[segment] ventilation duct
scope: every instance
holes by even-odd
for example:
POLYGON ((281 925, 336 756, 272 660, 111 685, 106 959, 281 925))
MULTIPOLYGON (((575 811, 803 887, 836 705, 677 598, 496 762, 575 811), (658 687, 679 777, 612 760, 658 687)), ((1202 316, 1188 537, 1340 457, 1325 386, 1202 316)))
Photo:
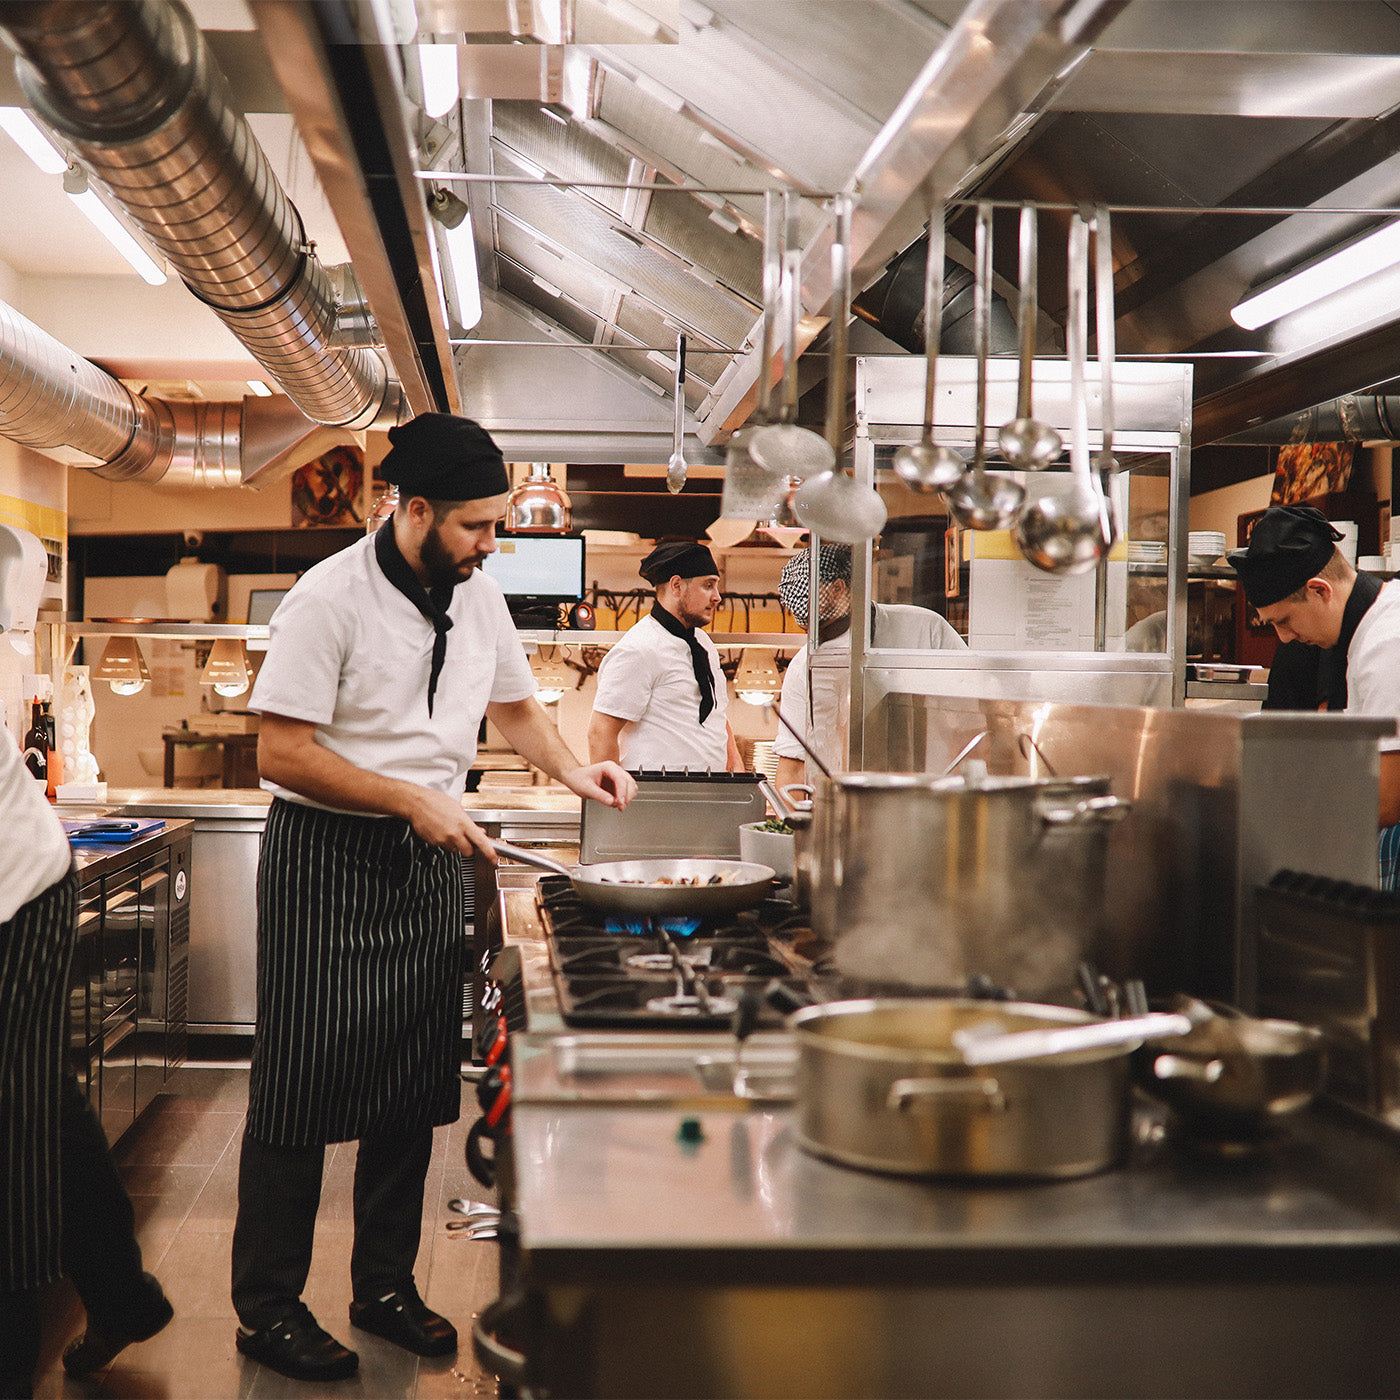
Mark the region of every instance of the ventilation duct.
MULTIPOLYGON (((18 55, 18 77, 36 113, 66 141, 164 255, 194 294, 208 305, 309 420, 354 430, 399 418, 402 396, 382 357, 366 347, 335 344, 336 296, 331 277, 308 246, 299 214, 286 195, 248 125, 230 104, 223 80, 193 19, 182 5, 161 0, 2 0, 0 27, 18 55)), ((110 436, 97 428, 82 435, 110 436)))
POLYGON ((1400 442, 1400 395, 1348 395, 1312 407, 1301 412, 1260 424, 1218 441, 1227 444, 1286 445, 1300 443, 1363 441, 1400 442))
POLYGON ((246 398, 240 403, 174 402, 133 394, 121 381, 76 354, 4 303, 0 303, 0 434, 70 466, 88 468, 109 479, 195 487, 264 486, 335 445, 360 441, 352 430, 315 425, 284 398, 246 398))

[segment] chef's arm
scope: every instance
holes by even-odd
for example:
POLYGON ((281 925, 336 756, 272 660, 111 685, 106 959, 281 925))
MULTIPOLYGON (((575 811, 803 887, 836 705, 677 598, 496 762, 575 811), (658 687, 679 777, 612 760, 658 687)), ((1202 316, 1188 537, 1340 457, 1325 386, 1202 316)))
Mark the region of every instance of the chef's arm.
POLYGON ((727 771, 736 772, 743 771, 744 766, 732 728, 726 720, 727 744, 727 771))
POLYGON ((484 831, 467 817, 460 802, 447 794, 363 769, 331 751, 315 738, 315 724, 265 712, 261 720, 257 751, 260 776, 313 801, 339 810, 400 817, 408 821, 420 838, 432 845, 468 854, 477 849, 494 862, 494 850, 484 831))
POLYGON ((530 697, 520 701, 487 705, 487 716, 516 751, 530 763, 558 780, 578 795, 618 808, 625 808, 636 791, 635 780, 614 761, 602 760, 583 766, 561 738, 553 722, 538 701, 530 697))
POLYGON ((776 771, 776 785, 780 792, 784 787, 792 784, 805 782, 806 777, 805 766, 801 760, 779 756, 776 771))
POLYGON ((1379 814, 1379 824, 1382 828, 1400 823, 1400 751, 1382 751, 1380 755, 1379 814))
POLYGON ((588 742, 590 761, 594 762, 611 761, 620 762, 620 737, 628 721, 595 709, 592 713, 588 731, 588 742))

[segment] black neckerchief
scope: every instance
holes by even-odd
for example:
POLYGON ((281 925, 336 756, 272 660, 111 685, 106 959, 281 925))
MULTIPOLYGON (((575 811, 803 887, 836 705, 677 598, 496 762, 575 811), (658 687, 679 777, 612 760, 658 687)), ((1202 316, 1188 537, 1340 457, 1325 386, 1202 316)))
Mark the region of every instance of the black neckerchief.
POLYGON ((379 528, 375 536, 374 548, 377 563, 392 586, 405 596, 434 628, 434 638, 427 692, 428 714, 432 715, 435 692, 446 653, 447 633, 454 625, 447 613, 455 584, 425 589, 403 556, 397 544, 391 519, 379 528))
POLYGON ((715 690, 713 674, 708 655, 698 639, 694 628, 685 626, 680 620, 662 606, 659 600, 653 604, 651 617, 670 633, 684 640, 689 647, 694 674, 700 691, 699 721, 702 726, 715 706, 715 690))
POLYGON ((1348 650, 1358 625, 1381 591, 1381 582, 1371 574, 1358 572, 1343 612, 1339 639, 1333 647, 1324 651, 1320 662, 1319 697, 1326 700, 1328 712, 1338 712, 1346 709, 1348 700, 1347 681, 1348 650))

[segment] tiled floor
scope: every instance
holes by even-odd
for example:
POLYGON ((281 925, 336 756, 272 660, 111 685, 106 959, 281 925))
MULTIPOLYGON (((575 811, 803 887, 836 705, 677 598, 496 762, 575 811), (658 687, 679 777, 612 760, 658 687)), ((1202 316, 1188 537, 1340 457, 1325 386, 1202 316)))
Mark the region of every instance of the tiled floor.
POLYGON ((496 1382, 476 1366, 470 1344, 471 1317, 497 1292, 497 1246, 445 1232, 450 1198, 487 1199, 462 1162, 465 1133, 475 1115, 474 1096, 464 1096, 462 1120, 437 1132, 427 1186, 417 1280, 426 1302, 455 1322, 462 1342, 456 1359, 425 1361, 348 1325, 353 1143, 329 1148, 307 1303, 327 1330, 360 1353, 360 1373, 350 1380, 317 1387, 288 1380, 238 1355, 234 1345, 236 1320, 229 1297, 230 1250, 236 1203, 237 1158, 247 1099, 247 1066, 200 1066, 181 1068, 137 1125, 119 1143, 115 1156, 133 1200, 145 1265, 159 1277, 175 1308, 175 1318, 159 1336, 124 1350, 104 1375, 79 1384, 66 1377, 59 1359, 63 1346, 82 1328, 82 1309, 66 1282, 48 1297, 45 1347, 36 1388, 38 1400, 59 1396, 147 1397, 186 1400, 341 1397, 347 1400, 429 1400, 496 1395, 496 1382))

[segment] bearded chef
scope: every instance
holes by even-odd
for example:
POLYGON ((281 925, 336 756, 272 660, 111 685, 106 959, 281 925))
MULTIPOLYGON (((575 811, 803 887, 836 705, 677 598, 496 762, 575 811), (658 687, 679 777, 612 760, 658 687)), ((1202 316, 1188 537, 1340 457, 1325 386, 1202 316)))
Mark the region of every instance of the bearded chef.
MULTIPOLYGON (((1319 659, 1315 708, 1400 720, 1400 589, 1394 581, 1382 585, 1374 576, 1357 572, 1335 545, 1342 537, 1316 508, 1290 505, 1271 508, 1255 524, 1247 548, 1232 550, 1227 558, 1243 583, 1247 601, 1284 643, 1297 641, 1322 650, 1319 659)), ((1400 889, 1400 736, 1380 740, 1380 882, 1383 889, 1400 889)))
POLYGON ((250 707, 263 715, 258 749, 262 785, 273 793, 258 869, 258 1006, 232 1258, 237 1350, 293 1379, 328 1382, 354 1373, 358 1357, 321 1327, 301 1299, 310 1263, 326 1144, 357 1140, 350 1323, 421 1356, 449 1355, 458 1345, 454 1326, 425 1305, 413 1282, 433 1128, 459 1117, 462 988, 467 965, 461 857, 493 848, 460 803, 484 714, 521 755, 583 797, 622 808, 636 787, 616 764, 580 765, 534 697, 535 682, 498 585, 476 568, 492 551, 509 484, 500 451, 479 424, 447 414, 424 414, 392 430, 382 475, 399 486, 400 504, 378 531, 309 570, 278 608, 250 707))
POLYGON ((727 686, 716 647, 701 629, 711 622, 721 598, 718 568, 708 547, 694 541, 668 541, 660 544, 640 562, 639 574, 655 589, 650 615, 639 620, 602 660, 588 736, 590 759, 619 761, 630 771, 673 769, 700 771, 738 771, 743 767, 727 717, 727 686))

